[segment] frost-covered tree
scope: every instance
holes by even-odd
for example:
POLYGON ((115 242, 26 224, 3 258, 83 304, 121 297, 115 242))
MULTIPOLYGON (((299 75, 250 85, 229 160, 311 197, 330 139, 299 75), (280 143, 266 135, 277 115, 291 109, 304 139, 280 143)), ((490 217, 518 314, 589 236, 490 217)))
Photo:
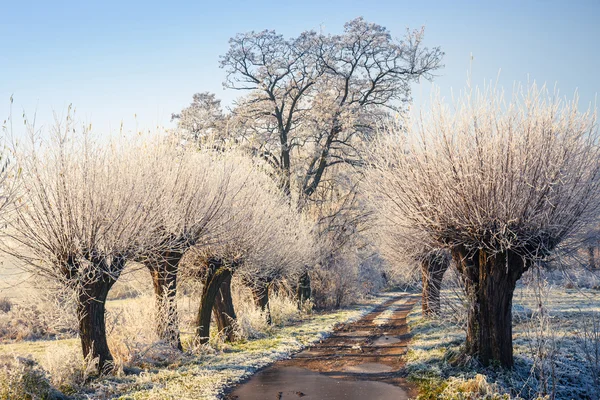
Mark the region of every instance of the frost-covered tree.
MULTIPOLYGON (((12 133, 12 116, 10 116, 2 123, 0 142, 0 219, 5 219, 9 217, 14 209, 18 179, 17 179, 19 171, 17 163, 13 156, 13 152, 7 147, 7 139, 12 133)), ((13 98, 11 96, 10 101, 12 107, 13 98)))
POLYGON ((408 32, 404 40, 396 42, 386 28, 357 18, 345 24, 343 35, 325 35, 310 31, 304 32, 295 38, 287 39, 273 31, 251 32, 238 35, 230 40, 230 50, 222 57, 221 66, 227 73, 225 87, 250 92, 240 99, 234 112, 234 117, 241 119, 242 131, 255 151, 271 164, 279 174, 284 192, 289 195, 292 191, 292 184, 297 185, 298 195, 310 197, 319 186, 327 169, 339 163, 355 164, 361 161, 355 144, 359 138, 372 132, 375 123, 390 110, 400 110, 402 102, 410 100, 410 83, 430 76, 440 66, 443 53, 438 48, 428 49, 422 46, 423 31, 408 32))
POLYGON ((105 304, 109 291, 119 277, 127 262, 136 258, 144 251, 163 240, 158 229, 159 215, 158 210, 161 188, 149 184, 149 177, 160 173, 147 158, 143 148, 122 143, 94 143, 91 132, 79 131, 69 115, 65 121, 56 125, 49 140, 43 141, 32 134, 32 143, 19 149, 20 168, 18 199, 22 206, 16 208, 15 215, 10 221, 10 235, 15 246, 10 252, 25 262, 25 267, 37 274, 43 275, 72 290, 76 301, 76 310, 79 323, 78 329, 84 356, 98 361, 98 370, 103 371, 110 367, 112 357, 107 342, 105 324, 105 304))
POLYGON ((285 280, 295 282, 306 272, 306 266, 314 264, 318 256, 318 247, 315 241, 314 224, 303 215, 299 214, 286 203, 278 206, 273 215, 272 225, 266 230, 269 234, 262 251, 253 251, 244 263, 239 272, 244 283, 252 289, 253 294, 256 305, 266 314, 267 322, 271 323, 269 296, 272 285, 279 281, 285 280))
POLYGON ((153 155, 150 161, 162 172, 149 177, 156 182, 148 182, 150 186, 161 187, 159 209, 161 237, 164 241, 153 246, 141 255, 138 260, 146 266, 151 274, 156 298, 157 320, 157 331, 159 338, 168 342, 181 349, 179 334, 176 297, 178 271, 181 260, 189 249, 202 241, 209 233, 214 234, 219 228, 217 224, 219 213, 226 193, 229 176, 233 169, 224 163, 220 156, 209 150, 179 149, 171 143, 167 142, 149 146, 153 155))
POLYGON ((223 112, 220 100, 216 98, 215 94, 207 92, 203 92, 194 94, 192 103, 177 114, 172 114, 171 121, 177 121, 177 126, 185 132, 184 138, 193 141, 198 141, 205 137, 215 136, 225 129, 226 125, 226 118, 223 112))
POLYGON ((297 266, 310 261, 310 254, 314 246, 309 233, 305 233, 298 214, 290 205, 272 179, 263 172, 259 164, 244 156, 224 153, 225 158, 236 157, 235 168, 231 176, 216 224, 221 228, 193 249, 196 255, 185 272, 188 276, 199 277, 203 285, 197 321, 196 335, 201 342, 207 342, 209 335, 211 314, 217 300, 216 314, 220 329, 230 336, 231 331, 229 322, 234 318, 233 306, 228 292, 233 273, 243 274, 243 280, 258 287, 263 280, 271 280, 284 273, 291 273, 297 266), (229 313, 226 318, 222 318, 221 312, 229 313))
POLYGON ((435 243, 429 243, 423 232, 405 228, 403 215, 395 218, 396 205, 391 199, 384 196, 372 198, 375 217, 373 224, 373 238, 381 254, 389 264, 396 276, 400 276, 406 282, 416 281, 416 275, 420 277, 422 288, 422 313, 426 316, 431 316, 440 313, 440 294, 443 277, 450 265, 451 258, 448 251, 437 247, 435 243))
POLYGON ((507 101, 500 92, 492 89, 468 92, 451 108, 436 101, 431 111, 416 122, 416 129, 410 123, 406 132, 399 132, 395 140, 381 146, 375 168, 370 175, 372 189, 395 205, 398 226, 423 232, 430 241, 450 250, 465 283, 469 302, 466 344, 466 352, 477 357, 486 365, 495 359, 505 366, 513 365, 511 310, 515 285, 524 272, 553 252, 570 235, 596 219, 600 204, 600 138, 594 115, 578 112, 576 102, 563 103, 560 98, 534 86, 517 92, 507 101))

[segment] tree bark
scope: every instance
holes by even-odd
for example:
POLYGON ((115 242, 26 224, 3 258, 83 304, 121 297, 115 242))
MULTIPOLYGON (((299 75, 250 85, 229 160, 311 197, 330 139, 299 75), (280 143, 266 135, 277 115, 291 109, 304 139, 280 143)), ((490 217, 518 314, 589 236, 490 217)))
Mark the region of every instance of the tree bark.
POLYGON ((231 269, 223 267, 223 261, 210 258, 204 281, 203 290, 201 296, 201 300, 197 320, 196 335, 201 344, 208 343, 210 331, 211 313, 215 303, 215 299, 224 281, 231 277, 231 269))
POLYGON ((428 254, 421 262, 422 284, 422 311, 423 315, 428 316, 439 314, 440 310, 440 293, 443 276, 450 264, 448 259, 442 255, 441 255, 436 252, 428 254))
POLYGON ((260 308, 261 311, 265 313, 267 323, 271 326, 272 322, 269 301, 269 292, 270 282, 260 282, 258 285, 253 287, 252 290, 256 306, 260 308))
POLYGON ((291 176, 290 159, 290 155, 289 146, 287 142, 287 134, 283 140, 282 138, 281 145, 281 160, 280 162, 282 166, 283 178, 281 186, 283 192, 286 197, 291 198, 291 176))
POLYGON ((588 246, 589 267, 591 270, 595 270, 596 269, 595 254, 595 246, 588 246))
POLYGON ((181 343, 178 325, 178 317, 176 297, 177 283, 177 276, 179 263, 184 253, 182 252, 166 252, 156 259, 146 260, 144 263, 149 270, 152 278, 155 295, 156 319, 156 331, 159 338, 164 341, 169 343, 174 347, 183 351, 181 343))
POLYGON ((467 296, 469 300, 466 343, 465 350, 467 354, 475 356, 486 366, 495 360, 505 367, 512 367, 514 363, 512 343, 512 297, 518 280, 526 270, 528 265, 521 256, 511 251, 506 251, 494 254, 490 254, 483 250, 477 250, 469 254, 462 248, 453 252, 459 270, 464 278, 467 296))
POLYGON ((230 273, 222 283, 220 289, 215 298, 213 310, 219 331, 223 333, 227 341, 232 342, 235 340, 235 333, 233 324, 236 319, 236 316, 231 294, 231 280, 232 276, 230 273))
POLYGON ((78 289, 78 296, 77 313, 79 321, 79 332, 84 358, 98 359, 97 370, 99 373, 108 372, 112 367, 113 358, 107 343, 105 319, 105 305, 108 294, 116 279, 102 273, 102 277, 93 281, 81 283, 78 289))
POLYGON ((301 310, 305 302, 311 299, 311 286, 310 277, 307 271, 300 276, 297 289, 298 306, 301 310))

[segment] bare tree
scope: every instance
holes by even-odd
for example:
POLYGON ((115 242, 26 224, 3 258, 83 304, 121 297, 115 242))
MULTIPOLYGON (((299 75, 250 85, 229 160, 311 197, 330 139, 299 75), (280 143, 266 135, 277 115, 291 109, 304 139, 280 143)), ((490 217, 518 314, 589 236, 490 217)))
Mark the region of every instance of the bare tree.
POLYGON ((143 251, 162 239, 157 234, 159 195, 161 188, 148 185, 148 176, 160 173, 148 163, 142 148, 129 147, 122 142, 105 144, 94 142, 90 132, 77 130, 70 116, 63 122, 55 125, 49 142, 37 139, 31 126, 32 140, 30 148, 20 149, 21 174, 19 197, 22 202, 10 224, 10 235, 16 245, 11 252, 26 263, 26 267, 38 274, 44 275, 73 290, 77 301, 78 328, 84 356, 97 359, 99 372, 110 368, 112 357, 106 340, 105 317, 105 301, 110 290, 121 274, 127 261, 135 258, 143 251))
POLYGON ((188 250, 203 240, 210 230, 214 234, 219 228, 216 224, 232 169, 221 160, 219 155, 210 150, 199 151, 191 148, 179 149, 171 143, 158 143, 153 148, 153 164, 161 169, 162 173, 150 176, 156 182, 149 182, 150 187, 162 187, 159 209, 161 236, 165 240, 153 246, 141 255, 139 259, 150 271, 155 291, 157 312, 157 333, 161 339, 171 343, 178 349, 182 349, 179 336, 176 297, 179 263, 188 250))
POLYGON ((177 120, 178 127, 185 131, 184 138, 193 141, 197 141, 204 137, 211 137, 216 135, 225 128, 226 123, 226 119, 221 106, 221 101, 216 98, 215 94, 207 92, 203 92, 194 94, 192 104, 177 114, 172 114, 171 121, 177 120))
POLYGON ((185 273, 201 277, 203 288, 197 323, 197 336, 201 342, 206 342, 209 336, 210 318, 216 300, 217 323, 225 325, 220 327, 227 335, 231 331, 228 322, 234 319, 233 306, 228 295, 232 275, 239 272, 247 282, 263 281, 282 274, 282 270, 289 272, 294 266, 301 265, 308 260, 306 254, 312 251, 309 234, 301 236, 302 229, 297 212, 293 210, 273 181, 262 171, 261 166, 239 155, 236 159, 236 171, 232 174, 219 223, 222 228, 219 233, 208 239, 209 245, 199 245, 194 249, 198 254, 195 264, 185 273), (218 314, 223 311, 228 313, 225 319, 218 314))
MULTIPOLYGON (((17 160, 14 159, 14 154, 8 146, 8 140, 13 131, 12 125, 13 123, 12 114, 3 122, 1 130, 2 135, 0 139, 0 219, 5 219, 9 218, 14 210, 18 186, 18 167, 17 160)), ((12 108, 13 99, 11 95, 10 102, 12 108)))
POLYGON ((252 289, 256 305, 265 313, 268 323, 271 323, 269 292, 274 284, 283 280, 297 282, 301 276, 306 274, 306 266, 314 264, 318 254, 318 248, 314 231, 314 223, 304 215, 299 214, 286 204, 278 207, 272 215, 274 221, 272 226, 267 230, 269 234, 261 251, 253 251, 239 271, 243 282, 252 289))
POLYGON ((378 191, 370 191, 371 185, 366 181, 363 189, 370 198, 373 219, 371 228, 373 238, 381 254, 391 266, 396 275, 401 275, 404 281, 411 282, 418 268, 421 280, 422 290, 422 313, 426 316, 430 316, 440 313, 440 292, 444 275, 450 265, 450 255, 448 251, 441 248, 436 243, 429 240, 425 232, 409 227, 404 226, 405 218, 404 214, 397 214, 398 210, 396 199, 378 191))
POLYGON ((304 97, 315 84, 317 79, 323 72, 318 62, 315 50, 316 32, 304 32, 298 38, 287 40, 273 31, 266 30, 261 32, 251 32, 238 35, 230 40, 230 48, 221 61, 221 67, 226 69, 227 74, 226 87, 239 90, 252 91, 251 96, 245 99, 245 107, 252 116, 262 116, 258 124, 251 124, 254 130, 263 133, 263 139, 274 140, 279 151, 275 153, 264 143, 259 143, 261 155, 281 172, 282 189, 288 196, 291 192, 291 151, 298 145, 292 136, 292 132, 296 129, 301 115, 305 112, 304 97))
POLYGON ((335 307, 341 306, 349 296, 356 295, 355 289, 358 283, 358 266, 361 262, 357 254, 370 246, 370 238, 365 235, 367 231, 370 211, 366 199, 358 190, 358 180, 361 176, 353 168, 346 164, 340 164, 328 169, 320 186, 303 208, 315 223, 315 234, 319 243, 319 256, 316 264, 307 270, 298 283, 298 303, 311 299, 316 308, 335 307))
POLYGON ((423 31, 408 32, 405 41, 394 41, 386 28, 358 18, 345 24, 343 35, 322 35, 309 30, 288 41, 273 31, 253 32, 238 35, 230 40, 230 50, 222 57, 221 65, 227 72, 226 87, 251 92, 239 101, 237 116, 243 119, 246 132, 252 137, 251 144, 280 174, 284 192, 289 195, 292 189, 292 175, 301 174, 298 190, 300 196, 311 196, 319 185, 327 168, 340 163, 355 164, 361 160, 355 149, 355 140, 371 131, 379 116, 385 115, 385 110, 400 110, 397 101, 407 101, 410 97, 410 83, 422 77, 430 78, 433 71, 440 67, 443 53, 437 48, 430 50, 422 46, 423 31), (301 149, 304 155, 293 163, 294 149, 301 149))
POLYGON ((422 286, 422 311, 424 315, 429 316, 439 314, 440 310, 440 294, 443 277, 445 273, 450 265, 450 254, 446 251, 438 249, 433 250, 425 253, 420 257, 421 278, 422 286))
POLYGON ((576 102, 566 104, 534 86, 518 92, 507 102, 497 90, 469 91, 454 106, 454 111, 437 102, 430 113, 420 119, 415 132, 410 123, 406 132, 398 132, 396 139, 381 145, 377 166, 371 173, 372 189, 394 203, 399 226, 423 231, 430 241, 451 250, 453 257, 464 280, 469 301, 466 347, 467 354, 476 355, 485 365, 496 359, 504 366, 513 365, 511 312, 513 292, 517 281, 526 270, 549 255, 571 234, 595 220, 600 202, 600 151, 595 116, 578 112, 576 102))

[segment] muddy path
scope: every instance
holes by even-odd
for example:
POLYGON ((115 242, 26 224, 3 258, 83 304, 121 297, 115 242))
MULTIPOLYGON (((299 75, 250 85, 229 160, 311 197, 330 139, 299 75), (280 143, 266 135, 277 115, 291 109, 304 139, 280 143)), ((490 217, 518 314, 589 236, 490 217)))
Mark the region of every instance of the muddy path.
POLYGON ((389 399, 400 400, 415 396, 416 392, 405 380, 403 356, 406 352, 409 336, 406 317, 417 299, 416 295, 406 294, 388 300, 380 305, 360 320, 340 326, 326 339, 307 348, 290 359, 279 361, 254 375, 248 380, 231 389, 224 399, 229 400, 261 400, 302 399, 352 400, 357 399, 385 400, 389 399))

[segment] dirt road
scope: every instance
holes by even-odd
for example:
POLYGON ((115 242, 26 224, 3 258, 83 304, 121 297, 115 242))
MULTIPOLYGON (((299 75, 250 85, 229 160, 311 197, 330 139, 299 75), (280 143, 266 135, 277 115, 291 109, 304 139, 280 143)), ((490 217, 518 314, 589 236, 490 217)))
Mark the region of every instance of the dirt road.
POLYGON ((302 399, 352 400, 356 399, 385 400, 393 400, 407 399, 416 395, 413 388, 408 385, 404 378, 402 357, 405 353, 409 336, 405 318, 417 299, 415 295, 406 294, 386 301, 360 320, 345 325, 335 330, 331 336, 297 354, 293 358, 280 361, 254 375, 247 381, 235 387, 225 398, 229 400, 263 400, 302 399))

